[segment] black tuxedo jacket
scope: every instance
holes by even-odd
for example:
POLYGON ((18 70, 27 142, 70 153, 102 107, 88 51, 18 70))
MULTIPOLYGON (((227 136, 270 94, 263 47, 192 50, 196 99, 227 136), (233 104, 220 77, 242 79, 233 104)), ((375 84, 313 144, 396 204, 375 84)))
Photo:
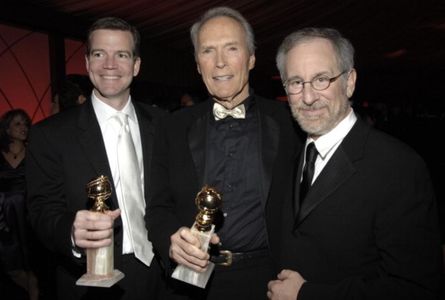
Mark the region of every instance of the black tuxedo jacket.
MULTIPOLYGON (((86 193, 86 184, 101 175, 106 175, 112 183, 112 177, 100 128, 90 100, 82 105, 52 116, 33 126, 31 130, 30 139, 27 155, 27 185, 29 208, 29 214, 32 226, 42 242, 51 250, 61 257, 60 263, 71 276, 76 281, 86 270, 84 259, 78 259, 73 256, 71 235, 72 227, 76 212, 91 207, 91 202, 86 193)), ((158 109, 133 101, 139 124, 143 154, 146 194, 149 187, 149 172, 151 165, 152 146, 155 127, 161 113, 158 109)), ((115 267, 119 269, 121 261, 123 231, 121 219, 117 217, 115 224, 114 250, 115 254, 115 267)), ((118 202, 114 192, 107 201, 108 206, 112 209, 118 208, 118 202)))
MULTIPOLYGON (((169 257, 170 236, 182 226, 191 227, 198 211, 194 202, 196 195, 205 183, 204 178, 207 129, 208 119, 211 115, 213 101, 209 100, 196 106, 179 111, 162 122, 155 141, 153 157, 151 189, 149 205, 146 215, 150 240, 153 242, 154 248, 158 250, 166 268, 171 272, 171 265, 169 257)), ((276 102, 255 96, 260 125, 259 132, 260 149, 258 149, 263 164, 264 174, 260 184, 262 188, 262 202, 266 210, 270 202, 275 201, 281 196, 283 179, 291 174, 296 149, 300 144, 297 139, 291 118, 286 106, 276 102)), ((278 234, 269 231, 269 235, 278 234)))
MULTIPOLYGON (((282 221, 273 223, 274 231, 282 231, 281 236, 271 236, 272 251, 280 258, 281 268, 291 269, 299 272, 307 281, 298 294, 298 300, 311 299, 433 299, 438 284, 440 261, 438 228, 433 190, 425 164, 415 152, 397 140, 371 128, 362 121, 358 120, 315 181, 300 208, 299 204, 299 187, 297 183, 292 197, 283 198, 273 204, 269 218, 282 221)), ((301 159, 292 180, 299 182, 296 178, 301 178, 301 159)))

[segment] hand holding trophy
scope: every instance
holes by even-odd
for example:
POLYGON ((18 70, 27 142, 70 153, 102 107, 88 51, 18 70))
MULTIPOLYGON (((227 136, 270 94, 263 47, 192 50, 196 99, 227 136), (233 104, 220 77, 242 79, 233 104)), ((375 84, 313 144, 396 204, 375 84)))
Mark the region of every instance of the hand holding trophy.
MULTIPOLYGON (((198 208, 199 212, 191 229, 191 231, 200 241, 202 251, 207 251, 211 237, 214 232, 213 218, 215 214, 221 206, 222 202, 221 196, 213 187, 204 186, 195 198, 195 203, 198 208)), ((183 265, 177 266, 171 277, 202 288, 204 289, 214 268, 214 264, 210 262, 205 272, 197 272, 183 265)))
MULTIPOLYGON (((124 274, 118 270, 114 269, 113 233, 111 237, 112 242, 109 246, 95 249, 86 249, 87 263, 87 273, 77 280, 76 284, 83 286, 110 287, 124 277, 124 274)), ((112 192, 111 184, 108 177, 102 175, 88 183, 86 188, 87 190, 88 198, 93 199, 94 203, 92 208, 89 210, 97 213, 105 213, 108 209, 108 208, 104 201, 109 198, 112 192)))

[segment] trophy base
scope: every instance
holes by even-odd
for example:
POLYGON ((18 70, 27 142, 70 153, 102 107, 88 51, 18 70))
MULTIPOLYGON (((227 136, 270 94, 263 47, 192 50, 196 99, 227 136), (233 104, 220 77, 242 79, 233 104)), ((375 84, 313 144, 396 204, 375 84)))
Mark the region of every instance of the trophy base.
POLYGON ((83 286, 102 287, 106 287, 106 288, 110 287, 125 277, 124 273, 116 269, 110 274, 106 275, 87 274, 89 273, 85 274, 76 281, 76 285, 83 286))
MULTIPOLYGON (((209 262, 206 271, 201 273, 193 270, 183 265, 178 265, 174 271, 171 277, 176 279, 204 289, 211 275, 215 265, 211 262, 209 262)), ((207 251, 210 240, 216 226, 212 225, 211 230, 206 232, 202 232, 196 229, 196 225, 194 224, 191 230, 194 235, 200 240, 201 244, 201 248, 203 251, 207 251)))
POLYGON ((201 273, 199 273, 185 266, 181 265, 178 266, 175 270, 172 275, 172 278, 182 281, 187 283, 204 289, 211 275, 215 265, 214 264, 210 262, 207 267, 206 271, 201 273))

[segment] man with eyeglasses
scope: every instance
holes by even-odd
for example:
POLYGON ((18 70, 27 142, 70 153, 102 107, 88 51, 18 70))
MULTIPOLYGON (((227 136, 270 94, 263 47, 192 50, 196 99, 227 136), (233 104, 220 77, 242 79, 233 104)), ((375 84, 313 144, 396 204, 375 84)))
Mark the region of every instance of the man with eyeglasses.
POLYGON ((353 94, 357 77, 353 61, 354 48, 337 30, 326 28, 306 28, 288 35, 278 50, 277 63, 288 97, 293 116, 307 135, 306 146, 296 167, 295 177, 290 179, 295 182, 295 188, 280 202, 271 203, 270 216, 277 221, 272 232, 282 232, 282 236, 270 235, 271 249, 279 260, 281 270, 276 279, 268 284, 268 298, 274 299, 436 299, 439 287, 440 253, 439 237, 434 195, 429 175, 424 162, 413 150, 396 139, 374 129, 358 118, 351 107, 350 99, 353 94))

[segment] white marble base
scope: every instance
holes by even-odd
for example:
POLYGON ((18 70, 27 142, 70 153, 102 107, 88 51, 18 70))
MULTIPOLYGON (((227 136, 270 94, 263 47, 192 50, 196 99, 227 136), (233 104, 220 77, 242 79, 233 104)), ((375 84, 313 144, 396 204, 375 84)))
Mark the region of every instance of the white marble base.
POLYGON ((76 285, 88 286, 103 287, 110 287, 121 279, 125 276, 121 271, 114 269, 114 262, 113 239, 112 235, 112 242, 110 246, 94 249, 86 249, 87 263, 87 271, 82 277, 77 280, 76 285))
POLYGON ((76 281, 76 285, 83 286, 104 287, 108 288, 109 287, 110 287, 120 280, 125 277, 124 273, 123 273, 118 270, 114 270, 110 273, 112 274, 104 275, 89 274, 87 273, 85 274, 76 281))
MULTIPOLYGON (((183 265, 178 265, 172 274, 172 278, 194 285, 201 288, 205 288, 206 285, 211 275, 214 268, 214 264, 210 262, 208 266, 206 271, 201 273, 193 270, 183 265)), ((191 230, 193 234, 199 238, 201 243, 201 248, 203 251, 207 251, 209 245, 210 239, 214 231, 214 226, 213 224, 211 230, 206 232, 202 232, 198 231, 194 225, 191 230)))

